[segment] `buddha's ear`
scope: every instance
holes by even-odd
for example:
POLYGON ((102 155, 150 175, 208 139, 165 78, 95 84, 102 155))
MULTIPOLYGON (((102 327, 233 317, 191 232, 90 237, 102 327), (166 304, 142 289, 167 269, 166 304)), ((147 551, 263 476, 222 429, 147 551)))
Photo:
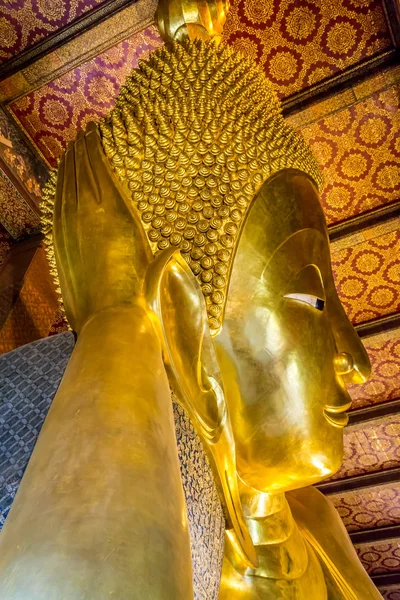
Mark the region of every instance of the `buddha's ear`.
POLYGON ((168 250, 159 255, 150 266, 146 280, 146 296, 149 307, 156 318, 159 335, 163 348, 165 364, 172 387, 192 419, 197 420, 202 429, 201 433, 211 441, 216 441, 226 418, 226 407, 223 395, 219 368, 209 329, 205 301, 200 286, 179 251, 168 250))
POLYGON ((219 366, 209 328, 205 301, 200 286, 179 251, 168 249, 159 255, 149 267, 146 279, 145 295, 150 315, 157 329, 163 349, 164 361, 170 381, 179 402, 187 412, 198 434, 201 438, 210 461, 225 510, 228 530, 235 546, 248 566, 255 567, 257 563, 256 553, 242 512, 237 482, 235 446, 221 381, 219 366))

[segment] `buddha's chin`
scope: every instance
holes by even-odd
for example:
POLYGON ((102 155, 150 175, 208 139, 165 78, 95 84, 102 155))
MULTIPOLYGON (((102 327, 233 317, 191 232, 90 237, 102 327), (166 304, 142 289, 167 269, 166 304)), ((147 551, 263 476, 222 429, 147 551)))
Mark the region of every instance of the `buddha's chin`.
POLYGON ((248 486, 262 493, 278 494, 294 490, 316 484, 334 475, 340 468, 342 463, 343 455, 341 448, 336 448, 337 452, 333 452, 328 456, 325 454, 316 454, 312 456, 304 456, 303 462, 298 461, 291 466, 287 464, 283 465, 272 465, 268 468, 263 468, 257 471, 250 469, 246 469, 247 472, 239 473, 241 480, 248 486))

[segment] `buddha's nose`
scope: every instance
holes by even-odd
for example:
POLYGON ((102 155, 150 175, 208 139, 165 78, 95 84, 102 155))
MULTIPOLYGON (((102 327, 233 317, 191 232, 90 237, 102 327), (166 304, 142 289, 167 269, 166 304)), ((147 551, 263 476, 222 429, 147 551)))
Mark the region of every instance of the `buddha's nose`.
POLYGON ((354 361, 352 356, 347 352, 341 352, 335 355, 334 364, 335 372, 340 375, 347 375, 353 371, 354 367, 354 361))
POLYGON ((361 384, 365 382, 369 379, 371 372, 371 366, 369 358, 360 338, 351 323, 346 316, 346 320, 342 319, 335 333, 336 349, 336 354, 334 360, 334 365, 335 371, 342 379, 345 384, 361 384))
POLYGON ((350 345, 352 347, 353 353, 346 351, 338 352, 334 358, 334 368, 336 373, 341 376, 342 380, 347 384, 360 384, 365 382, 370 378, 371 368, 369 358, 357 334, 353 329, 355 339, 351 340, 348 336, 344 342, 348 350, 350 345))
POLYGON ((336 355, 334 359, 334 364, 335 372, 340 375, 345 384, 360 384, 365 382, 369 379, 371 372, 371 366, 369 358, 360 338, 348 318, 339 300, 336 295, 336 300, 331 307, 331 316, 336 346, 336 355))
POLYGON ((335 371, 342 379, 345 384, 361 384, 365 382, 369 379, 371 372, 371 364, 367 353, 357 333, 349 321, 346 327, 342 321, 340 330, 336 332, 335 338, 337 351, 334 360, 334 367, 335 371))
POLYGON ((348 348, 350 352, 341 352, 338 356, 346 355, 349 359, 342 357, 339 362, 348 363, 348 370, 343 369, 341 376, 343 380, 346 384, 361 384, 366 382, 370 378, 371 372, 371 364, 367 353, 356 331, 353 328, 355 341, 352 344, 353 348, 348 348))

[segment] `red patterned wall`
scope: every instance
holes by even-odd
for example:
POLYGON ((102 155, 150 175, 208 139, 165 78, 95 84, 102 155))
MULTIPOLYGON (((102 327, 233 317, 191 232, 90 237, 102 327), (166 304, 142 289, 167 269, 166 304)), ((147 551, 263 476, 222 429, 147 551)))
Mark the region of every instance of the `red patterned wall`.
POLYGON ((400 524, 400 482, 391 484, 366 488, 330 495, 329 498, 333 503, 341 516, 348 531, 350 532, 400 524))
POLYGON ((133 35, 113 47, 48 84, 14 102, 10 107, 13 114, 33 141, 45 159, 53 166, 70 140, 74 139, 77 131, 84 128, 89 120, 97 120, 108 112, 113 105, 120 86, 132 69, 138 67, 138 60, 145 57, 162 42, 154 27, 149 27, 143 31, 133 35))
POLYGON ((400 88, 396 86, 376 93, 364 101, 334 113, 302 129, 302 134, 310 144, 319 162, 324 176, 325 186, 321 198, 328 224, 338 222, 399 199, 400 165, 400 88))
POLYGON ((361 385, 357 385, 349 386, 349 391, 352 398, 352 409, 356 409, 377 404, 396 399, 400 397, 400 330, 396 329, 368 338, 364 338, 363 342, 371 361, 372 369, 372 374, 369 381, 361 385))
POLYGON ((15 239, 27 234, 36 233, 40 227, 40 220, 38 216, 27 203, 4 172, 0 169, 0 218, 2 224, 15 239))
POLYGON ((342 468, 332 479, 336 480, 384 470, 400 466, 400 416, 391 415, 386 417, 369 421, 355 425, 346 428, 344 434, 344 458, 342 468))
POLYGON ((380 588, 380 592, 385 600, 400 600, 400 590, 398 586, 396 585, 391 585, 393 586, 389 586, 382 588, 380 588))
POLYGON ((337 0, 329 2, 325 0, 231 0, 231 6, 224 29, 224 40, 260 63, 281 97, 287 97, 298 91, 339 73, 365 59, 385 50, 391 46, 390 36, 380 0, 337 0))
POLYGON ((400 540, 395 539, 386 541, 364 544, 358 544, 355 546, 360 559, 367 572, 371 575, 375 575, 394 572, 400 572, 400 540))
MULTIPOLYGON (((380 234, 382 228, 378 227, 370 229, 368 233, 369 239, 364 239, 359 236, 349 237, 346 241, 346 247, 337 251, 337 244, 332 244, 332 267, 339 296, 350 320, 355 324, 400 311, 400 297, 399 293, 400 277, 400 227, 396 226, 395 230, 380 234)), ((389 227, 393 229, 392 223, 389 227)))
POLYGON ((13 57, 54 32, 61 29, 95 7, 101 4, 104 0, 14 0, 8 1, 6 0, 0 3, 0 64, 13 57))

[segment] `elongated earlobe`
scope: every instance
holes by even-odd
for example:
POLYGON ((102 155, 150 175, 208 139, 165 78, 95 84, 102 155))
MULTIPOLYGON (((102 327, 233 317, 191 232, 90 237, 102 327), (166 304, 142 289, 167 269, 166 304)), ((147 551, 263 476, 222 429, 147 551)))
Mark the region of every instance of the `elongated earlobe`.
POLYGON ((183 408, 187 411, 208 455, 220 493, 227 519, 227 528, 246 564, 254 567, 257 563, 256 555, 241 508, 236 471, 236 458, 234 441, 225 399, 219 365, 208 323, 208 319, 204 297, 197 281, 179 252, 168 250, 158 256, 150 266, 146 280, 145 295, 151 315, 158 331, 163 350, 165 364, 171 386, 183 408))
POLYGON ((209 329, 205 301, 199 285, 179 252, 167 252, 157 258, 151 266, 146 282, 146 297, 153 313, 156 318, 163 347, 165 363, 172 387, 181 398, 185 408, 191 417, 198 421, 201 435, 216 442, 223 423, 226 419, 226 407, 223 396, 219 367, 209 329), (216 394, 215 389, 221 390, 216 394))

